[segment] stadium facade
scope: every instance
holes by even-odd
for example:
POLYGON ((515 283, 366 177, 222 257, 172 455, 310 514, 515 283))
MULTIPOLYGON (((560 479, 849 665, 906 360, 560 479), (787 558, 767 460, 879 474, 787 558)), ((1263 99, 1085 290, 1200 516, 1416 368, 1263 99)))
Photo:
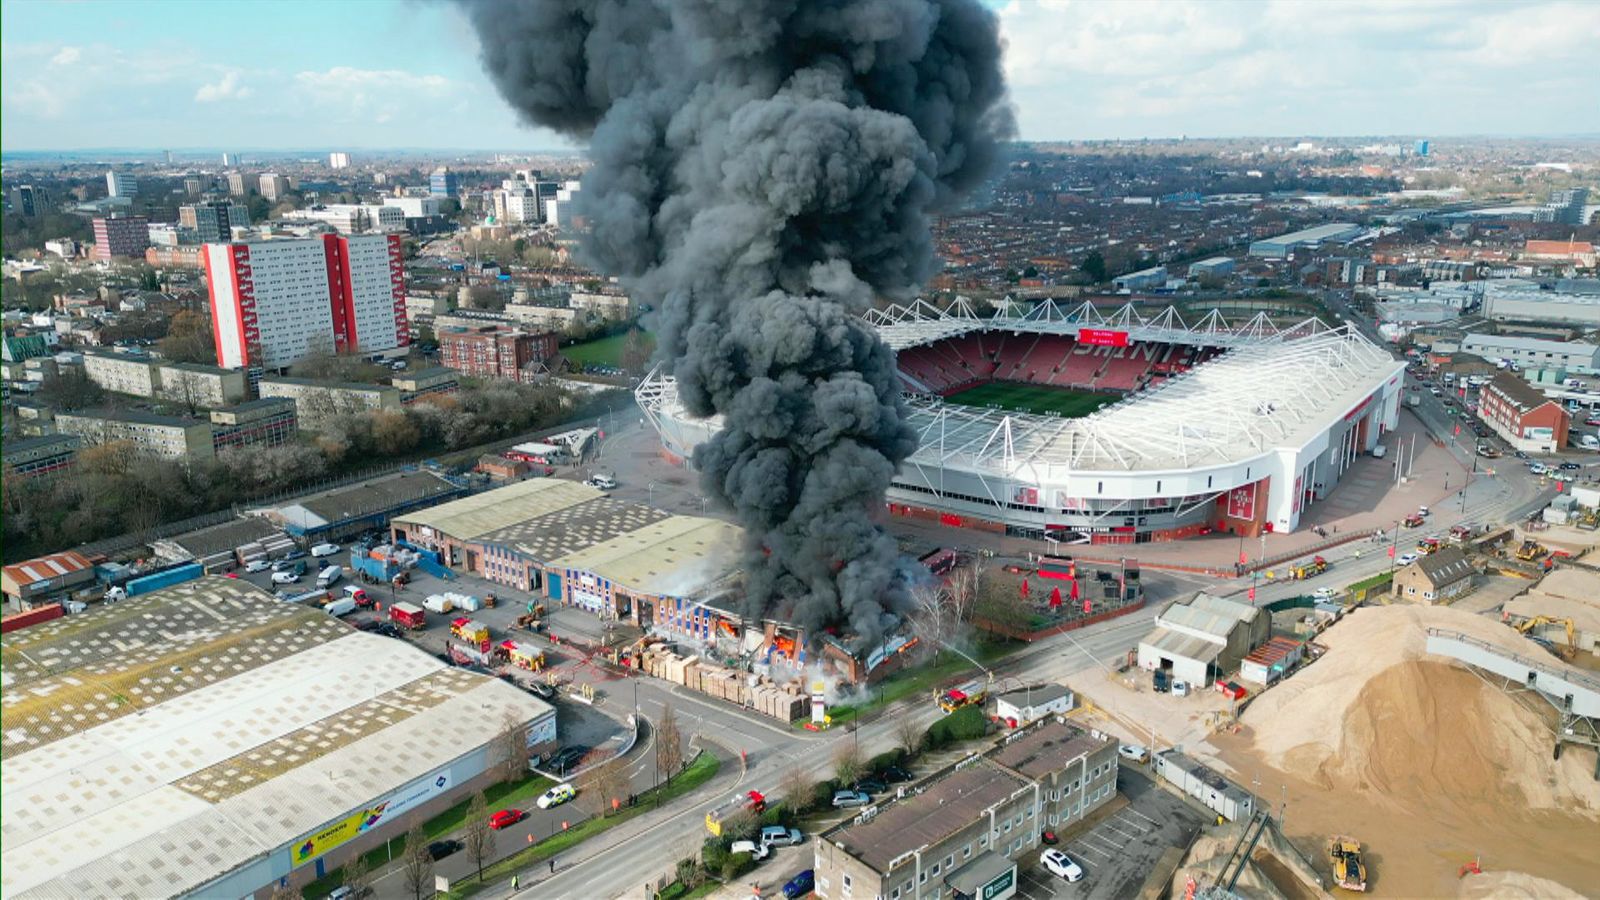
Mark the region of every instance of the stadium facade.
MULTIPOLYGON (((921 302, 871 312, 867 318, 895 351, 919 448, 898 471, 888 495, 889 513, 1021 536, 1099 543, 1132 543, 1178 539, 1216 531, 1246 535, 1296 530, 1308 506, 1327 496, 1359 455, 1370 452, 1397 423, 1405 365, 1349 326, 1331 327, 1314 317, 1280 327, 1264 314, 1232 323, 1215 310, 1189 324, 1175 307, 1145 315, 1131 303, 1106 312, 1090 303, 1069 307, 1050 302, 1005 308, 994 318, 979 318, 962 302, 942 311, 921 302), (959 405, 945 398, 992 382, 1122 395, 1119 400, 1079 419, 959 405)), ((655 372, 635 392, 670 458, 682 462, 720 427, 718 419, 693 419, 680 406, 672 378, 655 372)))

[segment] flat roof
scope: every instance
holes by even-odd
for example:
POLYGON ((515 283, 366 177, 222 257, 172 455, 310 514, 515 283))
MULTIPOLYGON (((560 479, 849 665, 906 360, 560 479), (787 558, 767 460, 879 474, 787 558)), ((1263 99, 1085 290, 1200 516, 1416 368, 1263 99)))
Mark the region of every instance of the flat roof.
POLYGON ((888 872, 890 863, 905 853, 927 845, 933 845, 970 826, 986 811, 1005 802, 1013 792, 1030 786, 1025 779, 983 759, 920 787, 920 792, 882 805, 875 816, 859 824, 844 824, 824 837, 879 873, 888 872))
POLYGON ((550 566, 590 572, 640 593, 673 596, 687 596, 724 575, 735 565, 743 542, 743 530, 722 520, 687 516, 672 516, 636 530, 551 561, 550 566))
POLYGON ((1361 230, 1360 226, 1353 223, 1330 223, 1260 240, 1255 243, 1284 244, 1318 242, 1361 230))
POLYGON ((540 563, 564 557, 670 518, 672 514, 648 505, 625 502, 609 496, 601 496, 481 535, 479 541, 510 547, 540 563))
POLYGON ((1111 743, 1110 739, 1099 739, 1076 727, 1049 717, 1043 723, 1011 737, 1006 743, 988 753, 987 757, 997 763, 1035 780, 1042 778, 1052 772, 1060 771, 1073 762, 1111 743))
POLYGON ((360 632, 319 611, 277 601, 265 592, 235 579, 206 578, 9 634, 2 639, 8 679, 0 696, 6 712, 0 797, 8 813, 0 823, 0 888, 6 897, 166 897, 198 891, 220 875, 303 841, 318 830, 421 778, 444 773, 465 754, 494 740, 507 713, 529 722, 552 713, 547 703, 494 679, 447 666, 409 643, 360 632), (12 667, 13 657, 30 661, 19 672, 12 667))
POLYGON ((344 382, 323 380, 286 376, 264 376, 259 380, 261 385, 280 384, 334 390, 375 391, 386 391, 397 390, 391 385, 356 382, 344 382))
POLYGON ((248 412, 266 408, 291 407, 295 404, 293 398, 285 397, 265 397, 225 407, 218 408, 212 411, 228 413, 248 412))
POLYGON ((181 428, 188 428, 200 425, 210 425, 206 420, 157 414, 143 410, 123 409, 113 409, 101 407, 74 411, 56 411, 56 418, 71 418, 94 419, 148 425, 181 428))
POLYGON ((1018 706, 1043 704, 1072 695, 1072 691, 1063 685, 1055 684, 1045 684, 1026 689, 1019 689, 998 695, 997 699, 1018 706))
POLYGON ((1478 347, 1490 348, 1501 347, 1544 352, 1557 352, 1571 354, 1594 355, 1600 346, 1576 341, 1571 342, 1511 335, 1493 335, 1474 333, 1465 337, 1462 343, 1463 349, 1478 347))
POLYGON ((3 451, 5 458, 42 448, 59 444, 75 447, 82 445, 81 437, 74 435, 51 434, 37 437, 25 438, 7 438, 3 443, 3 451))
POLYGON ((577 482, 552 478, 535 478, 396 517, 394 523, 430 527, 458 541, 471 541, 516 524, 526 522, 604 496, 598 489, 577 482))
POLYGON ((461 490, 460 488, 431 471, 420 470, 397 473, 352 486, 335 489, 315 495, 296 504, 279 508, 287 523, 307 527, 336 523, 342 519, 365 516, 461 490), (321 521, 312 521, 294 514, 299 509, 321 521))
POLYGON ((282 533, 281 529, 264 519, 256 517, 247 517, 178 535, 169 540, 200 558, 227 551, 282 533))

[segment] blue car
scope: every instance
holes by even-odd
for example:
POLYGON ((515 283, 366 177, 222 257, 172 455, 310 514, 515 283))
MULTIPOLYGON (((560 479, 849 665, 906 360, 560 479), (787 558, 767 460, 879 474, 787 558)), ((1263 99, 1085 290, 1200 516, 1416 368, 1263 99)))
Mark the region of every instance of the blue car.
POLYGON ((814 886, 814 870, 804 870, 783 886, 782 893, 786 900, 793 900, 810 894, 814 886))

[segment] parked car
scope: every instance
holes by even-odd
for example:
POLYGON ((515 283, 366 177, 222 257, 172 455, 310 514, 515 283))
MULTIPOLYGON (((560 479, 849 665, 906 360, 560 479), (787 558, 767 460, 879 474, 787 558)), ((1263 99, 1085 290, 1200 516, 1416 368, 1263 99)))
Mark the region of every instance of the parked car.
POLYGON ((782 893, 786 900, 795 900, 811 893, 814 887, 814 870, 808 869, 801 872, 783 886, 782 893))
POLYGON ((886 783, 878 779, 870 777, 866 777, 857 781, 853 786, 856 791, 873 795, 885 793, 888 789, 886 783))
POLYGON ((525 684, 526 689, 531 693, 546 701, 553 701, 556 697, 557 693, 555 687, 545 682, 532 681, 525 684))
POLYGON ((770 847, 799 845, 803 840, 803 835, 799 830, 780 826, 769 826, 761 828, 760 841, 765 846, 770 847))
POLYGON ((1313 598, 1319 601, 1330 601, 1334 599, 1336 595, 1336 591, 1330 587, 1321 587, 1314 590, 1313 598))
POLYGON ((302 559, 308 556, 307 551, 297 548, 293 548, 282 557, 283 560, 293 560, 302 559))
POLYGON ((1143 763, 1147 761, 1149 757, 1149 751, 1141 745, 1121 744, 1118 750, 1120 756, 1126 759, 1139 763, 1143 763))
POLYGON ((1040 862, 1047 870, 1069 882, 1077 882, 1084 877, 1083 869, 1062 851, 1055 849, 1047 849, 1041 854, 1040 862))
POLYGON ((1174 679, 1171 684, 1171 692, 1174 697, 1185 697, 1189 695, 1189 686, 1187 682, 1174 679))
POLYGON ((271 577, 271 581, 275 584, 290 584, 299 581, 301 575, 291 569, 274 572, 271 577))
POLYGON ((319 558, 331 556, 339 552, 341 548, 338 544, 330 543, 321 543, 311 547, 310 554, 312 557, 319 558))
POLYGON ((909 771, 898 765, 890 765, 883 770, 881 774, 883 780, 890 784, 906 782, 912 781, 914 777, 909 771))
POLYGON ((591 748, 584 745, 575 745, 564 748, 552 758, 550 765, 556 772, 564 774, 567 769, 581 761, 591 748))
POLYGON ((1418 559, 1418 554, 1410 551, 1399 556, 1396 561, 1397 566, 1403 567, 1409 565, 1418 559))
POLYGON ((1520 450, 1515 450, 1513 453, 1514 457, 1520 460, 1527 460, 1531 457, 1525 452, 1520 450))
POLYGON ((539 809, 549 809, 569 801, 575 797, 577 791, 569 784, 559 784, 552 787, 542 794, 536 802, 539 809))
POLYGON ((734 854, 743 853, 749 854, 754 860, 759 861, 765 859, 771 852, 767 845, 748 840, 734 841, 730 847, 730 852, 734 854))
POLYGON ((1047 846, 1053 846, 1059 843, 1059 837, 1055 831, 1049 829, 1041 831, 1040 838, 1041 843, 1047 846))
POLYGON ((465 846, 461 840, 448 839, 431 843, 428 848, 429 856, 436 861, 442 859, 462 850, 465 846))
POLYGON ((865 806, 871 804, 871 797, 859 791, 851 790, 836 791, 832 799, 832 805, 836 808, 848 808, 865 806))
POLYGON ((502 809, 491 815, 489 822, 491 829, 500 830, 513 826, 526 817, 526 813, 519 809, 502 809))
POLYGON ((247 573, 257 573, 269 570, 271 567, 271 562, 263 558, 260 558, 249 561, 244 568, 247 573))
POLYGON ((1574 462, 1563 462, 1559 465, 1559 469, 1569 471, 1578 470, 1582 468, 1581 464, 1574 462))

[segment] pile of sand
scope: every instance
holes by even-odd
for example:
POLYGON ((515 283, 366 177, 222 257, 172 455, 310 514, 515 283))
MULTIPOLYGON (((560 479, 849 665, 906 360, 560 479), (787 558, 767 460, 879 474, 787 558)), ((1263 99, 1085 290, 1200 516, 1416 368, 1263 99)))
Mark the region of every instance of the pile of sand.
POLYGON ((1435 627, 1457 630, 1516 652, 1561 665, 1537 646, 1494 620, 1450 608, 1362 607, 1325 632, 1320 641, 1330 649, 1321 659, 1264 694, 1242 715, 1257 754, 1269 764, 1328 790, 1360 792, 1375 802, 1411 809, 1449 802, 1484 808, 1549 810, 1600 818, 1600 785, 1592 777, 1593 757, 1576 751, 1554 762, 1549 725, 1535 712, 1447 658, 1425 654, 1426 628, 1435 627))
POLYGON ((1581 895, 1556 882, 1520 872, 1496 872, 1467 876, 1461 879, 1461 887, 1457 896, 1463 900, 1583 900, 1581 895))

